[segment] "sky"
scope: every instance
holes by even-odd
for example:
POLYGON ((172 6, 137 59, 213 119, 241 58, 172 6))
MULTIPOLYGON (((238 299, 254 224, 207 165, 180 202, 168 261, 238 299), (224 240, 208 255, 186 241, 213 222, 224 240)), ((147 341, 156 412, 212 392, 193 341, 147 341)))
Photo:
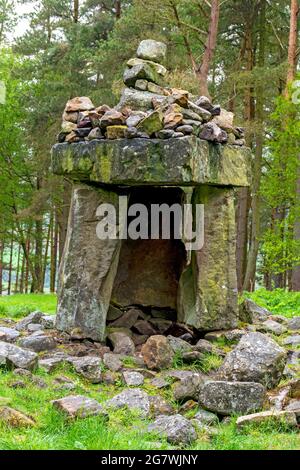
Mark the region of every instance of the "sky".
POLYGON ((15 29, 11 34, 11 39, 15 38, 13 37, 18 37, 24 34, 26 31, 29 25, 29 23, 27 19, 22 16, 28 13, 29 13, 33 10, 35 2, 33 1, 31 2, 26 3, 28 4, 18 4, 17 7, 17 14, 19 19, 15 29))

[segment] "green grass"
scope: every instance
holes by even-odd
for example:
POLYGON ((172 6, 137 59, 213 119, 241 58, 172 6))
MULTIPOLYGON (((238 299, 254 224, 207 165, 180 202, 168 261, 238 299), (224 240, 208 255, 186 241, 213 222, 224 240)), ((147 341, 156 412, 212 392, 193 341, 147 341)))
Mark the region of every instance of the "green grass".
POLYGON ((259 289, 252 293, 245 293, 244 297, 251 299, 259 305, 269 310, 275 314, 279 314, 285 316, 289 318, 300 315, 300 292, 289 292, 283 289, 276 289, 272 291, 268 291, 265 289, 259 289))
POLYGON ((57 298, 55 294, 17 294, 9 296, 0 296, 0 317, 20 318, 36 310, 40 310, 44 313, 50 314, 54 314, 56 310, 57 298))
MULTIPOLYGON (((94 417, 80 420, 70 421, 60 412, 54 409, 51 404, 51 400, 68 395, 70 392, 58 391, 54 389, 53 379, 57 376, 62 374, 72 379, 76 384, 76 389, 71 394, 82 394, 96 399, 102 403, 122 390, 123 386, 115 387, 103 385, 92 385, 87 383, 72 372, 71 368, 65 367, 50 374, 40 371, 36 374, 47 383, 47 388, 41 390, 35 386, 30 379, 22 378, 26 384, 26 388, 15 389, 11 387, 12 382, 21 379, 10 372, 2 370, 0 378, 0 396, 9 400, 9 405, 33 417, 36 422, 36 426, 32 428, 12 428, 0 423, 0 450, 69 450, 73 449, 94 450, 122 450, 129 449, 133 450, 170 449, 174 448, 162 438, 147 432, 147 426, 150 421, 142 418, 137 414, 125 410, 109 411, 110 421, 106 422, 100 417, 94 417)), ((300 449, 300 436, 295 432, 276 426, 270 426, 263 428, 248 427, 244 432, 238 432, 235 425, 235 418, 228 424, 219 424, 217 436, 210 438, 205 431, 199 431, 197 440, 186 449, 205 450, 235 450, 300 449)), ((145 389, 150 393, 149 388, 146 384, 145 389)))

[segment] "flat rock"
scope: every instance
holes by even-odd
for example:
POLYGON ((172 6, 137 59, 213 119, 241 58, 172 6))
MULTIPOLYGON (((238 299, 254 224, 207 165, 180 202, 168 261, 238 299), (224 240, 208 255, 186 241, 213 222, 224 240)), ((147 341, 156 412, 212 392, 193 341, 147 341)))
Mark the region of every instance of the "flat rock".
POLYGON ((169 367, 172 363, 174 357, 174 353, 171 347, 167 338, 161 335, 154 335, 149 338, 142 348, 141 353, 145 363, 149 369, 161 369, 169 367))
POLYGON ((92 416, 96 416, 100 415, 107 419, 108 415, 104 410, 100 403, 93 399, 84 396, 78 395, 69 396, 56 400, 52 401, 53 406, 59 410, 64 412, 70 418, 84 418, 92 416))
POLYGON ((201 423, 205 425, 211 425, 218 424, 219 422, 218 416, 215 414, 206 410, 202 409, 201 409, 195 414, 194 418, 198 420, 201 423))
POLYGON ((251 382, 236 382, 212 381, 206 383, 201 387, 199 395, 199 402, 202 407, 211 411, 225 416, 237 413, 247 413, 259 410, 263 407, 264 401, 266 397, 266 390, 262 384, 251 382))
POLYGON ((105 353, 103 357, 103 362, 106 367, 110 370, 114 372, 115 372, 119 371, 122 367, 122 362, 119 355, 118 355, 111 353, 105 353))
POLYGON ((134 309, 130 309, 124 313, 110 324, 110 327, 121 327, 132 328, 136 323, 139 316, 140 311, 137 309, 132 308, 134 309))
POLYGON ((66 112, 87 111, 95 108, 89 97, 76 97, 74 98, 69 100, 66 105, 65 109, 65 113, 66 112))
POLYGON ((72 361, 75 371, 88 381, 94 384, 100 383, 102 380, 102 369, 103 363, 101 359, 97 357, 92 357, 86 356, 88 357, 78 358, 72 361))
POLYGON ((0 406, 0 421, 3 422, 8 425, 15 428, 24 427, 31 427, 35 426, 35 422, 34 421, 31 417, 27 416, 19 411, 16 410, 7 406, 0 406))
POLYGON ((292 346, 296 346, 300 344, 300 335, 291 335, 284 339, 285 340, 281 343, 287 346, 291 345, 292 346))
POLYGON ((299 416, 300 418, 300 400, 294 400, 290 402, 285 408, 286 411, 292 411, 296 413, 298 418, 299 416))
POLYGON ((41 325, 46 329, 53 329, 55 328, 56 316, 57 315, 42 315, 41 320, 41 325))
POLYGON ((143 385, 144 381, 144 377, 140 372, 130 371, 123 371, 123 378, 127 386, 133 386, 137 387, 138 386, 143 385))
POLYGON ((156 335, 157 333, 157 332, 151 324, 146 320, 141 320, 143 319, 139 320, 135 323, 134 328, 136 330, 142 335, 149 336, 156 335))
POLYGON ((239 308, 239 312, 240 320, 246 323, 250 323, 253 324, 258 323, 264 321, 266 321, 271 314, 271 312, 264 308, 259 306, 253 301, 250 299, 246 299, 240 304, 239 308))
POLYGON ((267 319, 269 320, 264 321, 259 329, 265 332, 273 334, 279 336, 287 332, 287 328, 282 325, 279 323, 273 320, 267 319))
POLYGON ((287 425, 293 427, 297 427, 297 421, 295 413, 291 411, 281 411, 271 410, 239 417, 236 422, 237 428, 241 429, 248 425, 253 424, 262 424, 266 422, 271 422, 280 424, 284 422, 287 425))
POLYGON ((7 342, 11 342, 17 339, 20 335, 20 333, 16 330, 12 328, 1 326, 0 329, 0 336, 1 340, 7 342))
POLYGON ((149 39, 148 39, 140 42, 140 43, 137 50, 137 57, 142 58, 140 59, 150 60, 155 62, 159 62, 164 60, 166 56, 167 48, 167 47, 164 43, 149 39))
POLYGON ((208 379, 207 377, 200 373, 194 372, 189 372, 186 377, 182 378, 179 383, 175 383, 173 390, 174 399, 177 401, 181 401, 193 399, 198 401, 199 393, 201 388, 208 379))
POLYGON ((288 321, 287 326, 289 330, 299 330, 300 332, 300 316, 292 318, 288 321))
POLYGON ((50 373, 54 371, 56 368, 60 366, 66 362, 64 358, 56 357, 51 357, 53 358, 49 358, 39 359, 39 363, 38 361, 39 367, 40 367, 44 369, 48 372, 50 373))
POLYGON ((156 377, 151 380, 151 385, 159 389, 167 388, 171 385, 170 384, 168 381, 161 377, 156 377))
POLYGON ((38 361, 38 357, 36 353, 31 351, 12 344, 0 341, 0 367, 3 366, 10 368, 18 368, 23 369, 34 370, 37 366, 38 361))
POLYGON ((280 382, 287 358, 287 354, 285 350, 279 346, 276 342, 266 335, 258 333, 250 333, 242 337, 238 344, 226 357, 218 373, 218 377, 223 380, 249 382, 257 382, 262 384, 269 388, 274 388, 280 382))
POLYGON ((197 435, 195 430, 192 424, 184 417, 180 415, 175 415, 171 416, 159 416, 154 422, 148 426, 148 431, 156 433, 161 436, 166 438, 169 443, 178 445, 183 444, 189 444, 196 440, 197 435))
POLYGON ((17 323, 16 328, 19 331, 26 330, 29 324, 33 323, 37 324, 37 323, 41 324, 42 316, 43 318, 43 313, 39 311, 34 311, 25 317, 17 323))
POLYGON ((170 345, 174 353, 181 353, 179 354, 191 352, 193 348, 192 347, 188 342, 181 339, 177 337, 171 336, 173 335, 168 335, 167 338, 170 345))
POLYGON ((139 411, 142 416, 148 416, 150 412, 150 402, 148 394, 144 391, 140 389, 136 388, 130 388, 132 389, 127 389, 122 392, 106 402, 106 406, 109 407, 118 409, 121 408, 126 407, 131 410, 135 410, 139 411))
POLYGON ((117 332, 109 333, 108 338, 111 342, 113 346, 114 350, 113 350, 115 354, 133 355, 135 351, 135 346, 133 341, 126 333, 115 331, 117 332))
POLYGON ((30 335, 30 336, 22 338, 19 342, 20 346, 35 351, 35 352, 50 351, 56 348, 56 342, 53 337, 44 335, 34 336, 36 335, 30 335))

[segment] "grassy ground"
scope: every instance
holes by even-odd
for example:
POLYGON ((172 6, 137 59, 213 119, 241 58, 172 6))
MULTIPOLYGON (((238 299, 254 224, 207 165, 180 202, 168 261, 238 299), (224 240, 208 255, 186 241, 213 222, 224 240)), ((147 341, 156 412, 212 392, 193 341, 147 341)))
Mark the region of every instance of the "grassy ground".
MULTIPOLYGON (((124 386, 115 387, 100 385, 91 385, 81 380, 68 369, 62 369, 51 374, 47 374, 41 371, 36 375, 47 383, 47 388, 41 389, 34 385, 31 380, 21 379, 26 382, 26 388, 15 389, 10 386, 18 379, 10 372, 3 372, 0 379, 0 401, 7 397, 9 405, 33 417, 36 421, 36 427, 25 429, 13 429, 0 424, 0 450, 37 450, 42 449, 49 450, 53 449, 114 450, 122 450, 129 449, 133 450, 168 449, 174 448, 165 441, 152 434, 147 433, 147 427, 148 421, 142 419, 136 414, 123 410, 110 413, 110 419, 107 424, 102 418, 96 417, 68 422, 64 416, 53 408, 50 400, 68 395, 70 392, 55 390, 53 383, 55 377, 62 374, 72 379, 76 384, 76 389, 72 393, 87 395, 103 402, 122 390, 124 386)), ((295 432, 270 426, 264 429, 249 428, 241 433, 236 430, 234 417, 230 423, 219 425, 217 435, 210 438, 206 432, 199 432, 197 441, 187 449, 204 450, 252 450, 287 449, 291 450, 300 449, 300 436, 295 432)), ((156 391, 147 383, 144 387, 147 392, 154 395, 156 391)))
POLYGON ((250 298, 259 305, 267 309, 273 313, 282 315, 290 318, 296 316, 300 316, 300 292, 288 292, 282 289, 276 289, 273 291, 268 291, 264 289, 259 289, 253 293, 248 293, 243 296, 250 298))
MULTIPOLYGON (((96 417, 70 422, 59 412, 52 408, 51 400, 72 394, 82 394, 97 399, 101 404, 124 389, 121 380, 116 386, 102 385, 91 385, 73 372, 71 366, 66 366, 49 374, 40 369, 35 376, 41 378, 46 384, 45 388, 41 388, 30 379, 19 377, 8 371, 0 371, 0 405, 6 403, 10 406, 21 411, 35 419, 36 427, 15 429, 0 423, 0 450, 76 449, 117 450, 132 449, 130 450, 170 449, 174 448, 164 440, 152 434, 147 433, 147 420, 125 410, 110 412, 109 422, 105 422, 102 418, 96 417), (64 390, 57 390, 54 379, 62 375, 69 377, 76 385, 76 389, 71 392, 64 390), (25 388, 15 388, 13 383, 19 380, 25 382, 25 388)), ((293 450, 300 449, 300 435, 293 431, 276 426, 260 427, 250 427, 239 433, 235 425, 235 417, 228 423, 219 425, 216 435, 210 436, 204 431, 199 432, 197 441, 189 448, 197 450, 293 450)), ((17 319, 36 309, 48 313, 55 313, 56 297, 52 295, 17 295, 0 298, 0 317, 9 316, 17 319)), ((270 295, 263 290, 250 296, 261 305, 266 307, 275 313, 285 314, 289 317, 300 313, 300 303, 298 295, 281 293, 276 291, 270 295)), ((209 354, 203 363, 192 367, 206 372, 220 366, 220 358, 209 354)), ((151 396, 159 392, 146 381, 143 387, 151 396)), ((172 400, 172 392, 168 389, 160 392, 167 400, 172 400)), ((174 367, 181 368, 185 367, 178 356, 174 361, 174 367)), ((188 411, 187 417, 191 418, 197 410, 188 411)), ((131 361, 127 361, 126 366, 132 367, 131 361)), ((180 405, 172 403, 178 410, 180 405)))
POLYGON ((55 294, 16 294, 16 295, 0 297, 0 317, 20 318, 36 310, 40 310, 45 313, 54 314, 56 310, 57 299, 55 294))

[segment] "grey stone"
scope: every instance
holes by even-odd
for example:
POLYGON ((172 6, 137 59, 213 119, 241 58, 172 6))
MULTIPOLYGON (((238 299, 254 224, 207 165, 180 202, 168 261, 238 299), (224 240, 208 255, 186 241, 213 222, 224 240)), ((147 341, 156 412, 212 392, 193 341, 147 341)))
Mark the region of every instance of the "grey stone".
POLYGON ((221 356, 225 356, 225 352, 218 348, 209 341, 204 339, 200 339, 193 348, 195 350, 200 352, 201 353, 206 353, 215 354, 221 356))
POLYGON ((27 331, 30 332, 43 331, 43 330, 40 324, 32 323, 30 323, 27 328, 27 331))
POLYGON ((179 282, 178 299, 178 321, 205 331, 237 328, 238 321, 237 287, 235 255, 236 249, 235 240, 236 232, 234 198, 234 192, 230 189, 207 187, 196 188, 193 197, 194 203, 205 205, 204 218, 204 244, 202 248, 191 252, 191 263, 184 269, 179 282))
POLYGON ((266 395, 266 391, 262 384, 251 382, 235 382, 214 381, 205 383, 201 388, 199 395, 199 402, 201 406, 208 410, 225 416, 238 413, 247 413, 256 411, 262 409, 266 395))
POLYGON ((183 444, 190 444, 196 439, 197 435, 195 430, 192 424, 184 417, 180 415, 175 415, 171 416, 159 416, 153 423, 148 426, 148 431, 156 433, 161 436, 166 438, 169 443, 178 445, 183 444))
POLYGON ((194 418, 196 419, 203 424, 207 425, 211 425, 218 424, 219 422, 218 416, 215 414, 206 410, 202 409, 201 409, 195 414, 194 418))
POLYGON ((147 336, 149 336, 157 334, 157 332, 150 323, 146 320, 138 320, 134 325, 134 329, 138 331, 141 334, 147 336))
POLYGON ((0 329, 0 336, 1 340, 7 342, 11 342, 17 339, 20 335, 20 333, 16 330, 12 328, 1 326, 0 329))
POLYGON ((62 398, 51 402, 55 408, 65 413, 68 417, 72 419, 77 418, 86 418, 92 416, 103 416, 107 421, 108 415, 104 410, 100 403, 93 399, 83 396, 79 395, 75 395, 62 398))
POLYGON ((115 372, 119 371, 122 367, 122 363, 120 359, 119 355, 118 355, 111 353, 105 353, 103 357, 103 362, 106 367, 112 371, 115 372))
POLYGON ((19 331, 26 330, 29 324, 33 323, 37 323, 41 324, 41 320, 43 316, 43 313, 39 311, 34 311, 25 317, 17 323, 16 328, 19 331))
POLYGON ((64 359, 65 358, 55 357, 51 357, 49 358, 39 359, 39 367, 43 368, 44 369, 48 372, 50 373, 54 371, 56 368, 60 366, 66 362, 64 359))
POLYGON ((215 123, 211 122, 205 124, 199 135, 200 139, 202 139, 213 142, 222 143, 226 143, 228 139, 228 136, 226 132, 218 127, 215 123))
POLYGON ((136 387, 144 384, 144 377, 140 372, 130 371, 123 371, 123 378, 127 386, 134 386, 136 387))
POLYGON ((156 67, 152 67, 149 62, 143 62, 134 66, 126 68, 123 76, 123 80, 126 86, 131 87, 135 86, 137 80, 147 80, 148 82, 152 82, 156 84, 162 84, 162 76, 157 73, 156 67))
POLYGON ((164 379, 165 378, 159 377, 157 377, 151 380, 151 385, 159 389, 168 388, 170 386, 169 382, 164 379))
POLYGON ((45 329, 53 329, 55 328, 56 316, 57 315, 43 315, 41 319, 41 324, 44 328, 45 329))
POLYGON ((139 411, 142 416, 148 416, 150 412, 150 402, 149 397, 146 392, 140 389, 136 388, 131 388, 123 391, 111 399, 106 402, 106 406, 109 407, 118 409, 121 408, 126 407, 131 410, 135 410, 139 411))
POLYGON ((174 408, 162 397, 159 395, 155 395, 157 396, 149 396, 150 406, 150 413, 151 417, 156 417, 162 415, 170 415, 175 414, 174 408))
POLYGON ((121 331, 115 331, 117 332, 113 332, 108 335, 108 339, 110 340, 113 345, 115 354, 133 355, 135 351, 135 346, 133 341, 129 336, 129 335, 121 331))
POLYGON ((31 351, 12 344, 0 341, 0 367, 4 366, 8 368, 18 368, 23 369, 34 370, 37 366, 38 361, 38 357, 36 353, 31 351))
POLYGON ((167 49, 166 45, 164 43, 149 39, 148 39, 140 42, 140 43, 137 50, 137 57, 142 58, 140 59, 150 60, 155 62, 159 62, 164 60, 166 55, 167 49))
POLYGON ((138 90, 142 91, 146 91, 148 87, 148 81, 146 80, 140 79, 136 81, 134 87, 135 88, 138 90))
POLYGON ((125 107, 128 107, 136 111, 147 111, 152 110, 152 99, 161 100, 165 100, 166 97, 159 95, 146 91, 142 91, 131 88, 125 88, 122 93, 120 101, 116 109, 121 109, 125 107))
POLYGON ((208 379, 207 377, 200 373, 193 372, 189 372, 186 377, 182 378, 179 383, 175 383, 173 388, 173 392, 175 400, 180 401, 189 400, 191 399, 198 400, 199 393, 200 389, 203 385, 208 379))
MULTIPOLYGON (((196 136, 186 136, 179 139, 135 139, 129 141, 125 139, 111 141, 102 140, 80 143, 73 146, 64 143, 55 145, 52 150, 52 164, 54 173, 89 182, 131 185, 134 180, 136 186, 147 181, 148 185, 162 185, 166 184, 195 186, 201 184, 248 186, 250 181, 250 150, 246 148, 235 148, 231 146, 216 146, 197 138, 196 136), (163 164, 157 173, 155 162, 158 154, 164 156, 163 164)), ((104 190, 93 191, 98 193, 99 202, 105 194, 104 190)), ((112 194, 107 194, 108 201, 112 198, 112 194)))
POLYGON ((284 326, 277 322, 269 319, 263 322, 260 328, 260 330, 279 336, 287 332, 287 328, 284 327, 284 326))
POLYGON ((97 357, 92 357, 86 356, 88 357, 78 358, 71 361, 77 373, 90 382, 94 384, 100 383, 102 380, 102 368, 103 364, 101 359, 97 357))
POLYGON ((136 323, 138 319, 139 315, 139 310, 137 309, 132 308, 122 314, 122 316, 115 320, 110 324, 110 327, 119 327, 132 328, 136 323))
POLYGON ((271 314, 271 312, 264 308, 259 306, 253 301, 250 299, 246 299, 240 304, 239 308, 239 312, 240 320, 246 323, 258 323, 264 321, 266 321, 271 314))
POLYGON ((204 122, 206 122, 210 120, 212 116, 210 112, 207 110, 189 101, 188 104, 189 108, 194 112, 201 117, 204 122))
POLYGON ((140 122, 140 121, 146 117, 146 113, 139 111, 133 111, 130 115, 126 120, 126 125, 129 127, 136 127, 140 122))
POLYGON ((174 353, 171 347, 167 338, 161 335, 154 335, 149 338, 142 348, 141 353, 145 363, 149 369, 161 369, 169 367, 172 363, 174 357, 174 353))
POLYGON ((235 381, 256 382, 261 383, 268 388, 274 388, 280 382, 287 358, 286 351, 282 348, 273 340, 269 337, 261 333, 250 333, 242 337, 238 344, 226 357, 218 373, 220 378, 231 381, 235 381))
POLYGON ((242 429, 246 426, 252 424, 258 425, 267 422, 271 422, 279 424, 284 423, 289 426, 297 428, 297 421, 295 413, 290 411, 281 411, 271 410, 239 417, 236 423, 238 429, 242 429))
POLYGON ((56 348, 56 342, 53 337, 44 335, 40 335, 36 336, 34 335, 30 335, 30 336, 22 338, 19 342, 20 346, 26 348, 30 349, 36 352, 49 351, 50 351, 56 348))
POLYGON ((292 411, 296 413, 298 414, 296 415, 300 417, 300 400, 294 400, 290 402, 285 408, 286 411, 292 411))
POLYGON ((287 326, 289 330, 299 330, 300 332, 300 316, 292 318, 288 321, 287 326))
POLYGON ((292 346, 296 346, 300 344, 300 335, 291 335, 284 339, 282 343, 283 344, 287 346, 291 345, 292 346))
POLYGON ((104 135, 102 133, 100 128, 99 127, 95 127, 97 128, 92 129, 89 133, 87 137, 87 138, 89 141, 97 139, 100 140, 100 139, 104 139, 104 135))
POLYGON ((177 337, 171 336, 173 335, 168 335, 167 338, 170 345, 174 353, 181 353, 191 352, 193 348, 192 347, 189 343, 177 337))
POLYGON ((101 240, 96 235, 96 228, 100 219, 95 216, 98 206, 103 202, 110 202, 116 206, 118 202, 118 195, 100 188, 96 190, 87 186, 75 185, 73 192, 70 213, 70 217, 72 221, 68 228, 66 244, 59 277, 59 295, 56 324, 57 329, 71 333, 75 328, 86 337, 99 341, 103 340, 105 336, 106 320, 114 278, 117 269, 119 253, 121 245, 120 240, 101 240))
POLYGON ((191 134, 195 131, 194 130, 193 126, 189 125, 181 125, 176 128, 176 132, 180 132, 184 134, 191 134))

